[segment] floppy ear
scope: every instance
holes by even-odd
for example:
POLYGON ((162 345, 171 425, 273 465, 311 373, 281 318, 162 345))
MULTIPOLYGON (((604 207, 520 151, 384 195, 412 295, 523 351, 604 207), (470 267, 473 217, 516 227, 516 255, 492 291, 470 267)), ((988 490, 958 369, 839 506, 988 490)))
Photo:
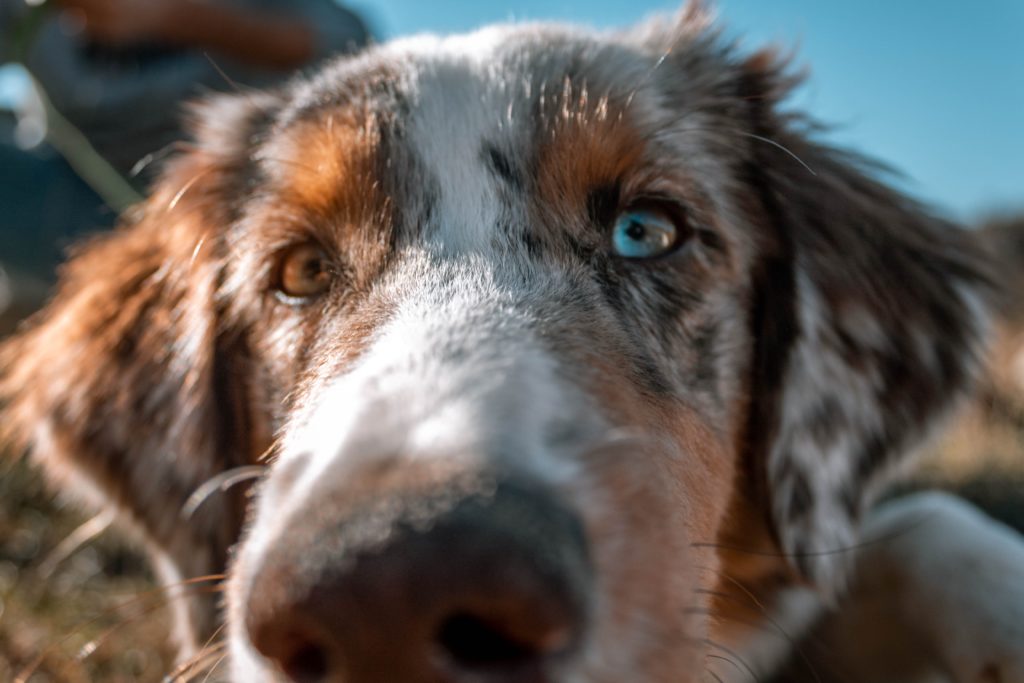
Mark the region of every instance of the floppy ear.
POLYGON ((836 587, 851 553, 841 550, 857 544, 859 514, 905 459, 943 420, 970 387, 987 329, 985 264, 971 236, 932 216, 919 205, 873 179, 860 160, 812 142, 794 119, 779 114, 775 107, 788 85, 771 55, 759 54, 742 64, 741 95, 749 106, 751 159, 747 171, 752 192, 759 197, 756 221, 762 230, 763 257, 754 274, 755 402, 751 438, 779 544, 802 574, 824 588, 836 587))
MULTIPOLYGON (((260 425, 248 411, 247 388, 240 383, 244 373, 232 371, 246 359, 243 339, 224 325, 215 294, 219 285, 223 228, 231 223, 231 199, 242 190, 248 156, 242 151, 255 120, 264 115, 251 98, 225 98, 206 105, 198 145, 169 165, 148 202, 128 217, 120 228, 83 246, 63 271, 56 297, 23 331, 0 347, 0 397, 4 440, 30 452, 59 487, 85 498, 94 508, 112 509, 142 537, 166 582, 223 571, 229 548, 239 533, 244 510, 240 491, 212 497, 187 519, 181 508, 198 487, 219 473, 252 460, 265 441, 260 425)), ((179 614, 179 627, 190 621, 196 632, 179 631, 184 646, 208 630, 214 613, 212 603, 190 607, 192 614, 179 614)))

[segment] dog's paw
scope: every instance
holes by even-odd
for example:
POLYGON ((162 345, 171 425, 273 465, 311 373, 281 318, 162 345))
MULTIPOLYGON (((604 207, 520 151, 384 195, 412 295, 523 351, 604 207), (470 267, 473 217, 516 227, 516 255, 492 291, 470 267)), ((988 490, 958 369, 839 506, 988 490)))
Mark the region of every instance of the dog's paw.
POLYGON ((857 564, 856 593, 863 591, 889 597, 893 616, 908 629, 907 638, 956 683, 1024 683, 1024 537, 961 500, 947 494, 923 493, 897 500, 880 507, 867 522, 864 531, 865 544, 857 564))

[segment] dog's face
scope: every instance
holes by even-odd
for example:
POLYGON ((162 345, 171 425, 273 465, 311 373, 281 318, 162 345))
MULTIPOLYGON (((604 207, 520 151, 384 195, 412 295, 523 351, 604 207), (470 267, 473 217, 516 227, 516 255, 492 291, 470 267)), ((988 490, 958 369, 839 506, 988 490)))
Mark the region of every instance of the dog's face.
MULTIPOLYGON (((133 225, 91 247, 72 264, 50 313, 6 349, 5 388, 13 429, 57 476, 86 481, 95 498, 120 506, 160 558, 184 574, 221 568, 247 519, 230 571, 226 616, 234 674, 239 681, 674 681, 700 678, 724 578, 750 570, 748 556, 785 558, 792 572, 829 590, 837 580, 861 510, 875 486, 966 386, 982 321, 972 251, 960 237, 853 168, 853 162, 809 142, 775 108, 782 80, 765 54, 743 59, 722 47, 694 12, 671 28, 602 36, 545 27, 500 28, 442 41, 424 37, 382 46, 278 92, 215 100, 201 109, 197 146, 174 163, 133 225), (252 506, 236 490, 214 495, 184 520, 178 511, 196 488, 224 471, 251 463, 267 463, 252 506)), ((784 563, 771 561, 755 570, 777 576, 784 563)))
POLYGON ((413 40, 329 70, 310 88, 281 103, 257 152, 259 196, 241 209, 224 288, 242 327, 257 330, 255 355, 272 366, 269 404, 289 407, 278 414, 277 476, 268 477, 230 586, 233 652, 241 679, 259 680, 269 653, 288 672, 311 666, 386 675, 376 656, 387 651, 393 680, 433 680, 435 653, 471 673, 515 666, 544 677, 645 675, 656 681, 688 666, 700 628, 689 624, 703 601, 697 567, 714 572, 714 552, 693 545, 715 541, 735 478, 735 451, 744 427, 750 336, 744 314, 752 246, 728 215, 739 210, 728 195, 729 160, 702 129, 714 125, 698 110, 688 122, 679 108, 663 106, 650 56, 617 42, 602 43, 561 32, 496 31, 445 41, 413 40), (330 615, 308 615, 309 600, 331 602, 330 615), (433 546, 406 556, 407 534, 433 546), (420 614, 407 604, 411 593, 425 594, 420 614), (366 592, 376 594, 365 608, 348 604, 366 592), (620 646, 623 633, 644 634, 626 649, 620 646), (409 520, 427 514, 422 529, 409 520), (462 538, 447 538, 449 523, 462 538))

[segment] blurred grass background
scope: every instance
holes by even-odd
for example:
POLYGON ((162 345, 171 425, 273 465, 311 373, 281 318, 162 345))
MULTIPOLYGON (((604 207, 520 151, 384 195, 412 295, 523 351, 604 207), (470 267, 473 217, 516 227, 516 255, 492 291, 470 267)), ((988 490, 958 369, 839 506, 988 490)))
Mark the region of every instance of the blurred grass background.
POLYGON ((152 579, 140 556, 121 541, 117 533, 105 533, 54 565, 60 543, 88 519, 77 509, 56 499, 44 488, 40 475, 25 463, 8 458, 0 466, 0 681, 13 681, 30 671, 27 683, 59 683, 159 681, 169 668, 171 654, 167 644, 167 621, 161 594, 145 595, 154 588, 152 579))

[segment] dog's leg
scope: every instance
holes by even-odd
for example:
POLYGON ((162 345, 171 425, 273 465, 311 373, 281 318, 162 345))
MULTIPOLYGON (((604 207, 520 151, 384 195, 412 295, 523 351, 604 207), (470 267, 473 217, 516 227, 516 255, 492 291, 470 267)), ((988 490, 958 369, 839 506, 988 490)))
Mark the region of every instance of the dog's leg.
POLYGON ((792 659, 791 672, 778 680, 839 680, 850 683, 1006 683, 1024 681, 1024 537, 951 495, 923 492, 882 505, 866 522, 850 592, 800 644, 801 656, 809 662, 792 659))

